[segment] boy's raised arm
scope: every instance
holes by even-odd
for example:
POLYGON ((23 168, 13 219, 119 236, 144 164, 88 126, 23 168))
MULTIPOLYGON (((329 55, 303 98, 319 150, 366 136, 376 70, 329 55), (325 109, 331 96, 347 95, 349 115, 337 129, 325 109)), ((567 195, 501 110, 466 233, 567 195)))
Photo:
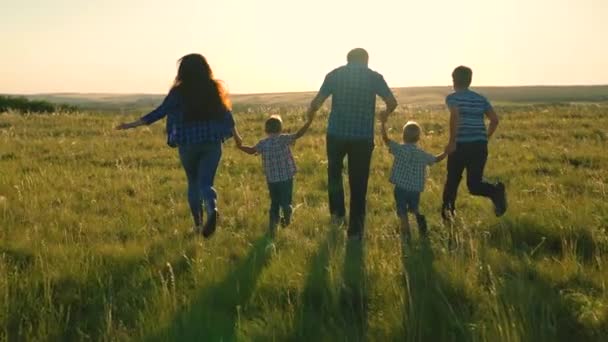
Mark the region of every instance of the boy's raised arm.
POLYGON ((435 163, 436 163, 440 162, 446 158, 448 154, 447 149, 442 152, 442 153, 435 156, 435 163))
POLYGON ((244 146, 241 144, 236 146, 242 151, 248 154, 253 155, 257 154, 258 153, 255 147, 249 146, 244 146))
POLYGON ((251 146, 244 146, 243 147, 241 135, 237 133, 236 128, 233 130, 233 134, 235 134, 235 140, 238 149, 248 154, 254 155, 258 153, 255 147, 251 146))
POLYGON ((305 124, 295 133, 295 139, 298 139, 304 135, 311 125, 314 118, 314 113, 311 114, 313 115, 307 115, 307 120, 305 124))

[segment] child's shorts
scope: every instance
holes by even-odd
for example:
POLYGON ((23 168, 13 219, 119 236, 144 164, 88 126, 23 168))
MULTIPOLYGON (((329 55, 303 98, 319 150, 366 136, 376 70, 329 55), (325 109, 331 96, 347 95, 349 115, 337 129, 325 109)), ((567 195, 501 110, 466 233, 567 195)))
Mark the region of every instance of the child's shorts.
POLYGON ((400 217, 406 216, 408 212, 418 213, 419 208, 420 196, 420 192, 405 190, 397 187, 396 186, 394 190, 394 194, 396 205, 397 215, 400 217))

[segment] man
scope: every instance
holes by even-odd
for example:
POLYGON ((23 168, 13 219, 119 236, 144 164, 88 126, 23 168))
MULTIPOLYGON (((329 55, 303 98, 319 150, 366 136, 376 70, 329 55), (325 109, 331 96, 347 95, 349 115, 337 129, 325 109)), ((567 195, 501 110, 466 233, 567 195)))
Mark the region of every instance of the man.
POLYGON ((351 197, 348 236, 358 239, 362 237, 365 218, 366 196, 371 158, 374 145, 374 131, 376 100, 376 95, 380 96, 386 104, 386 110, 379 114, 385 118, 396 109, 397 102, 382 75, 368 68, 368 53, 363 49, 357 48, 350 51, 347 56, 347 64, 332 71, 327 75, 318 93, 311 103, 308 113, 309 118, 312 118, 328 97, 332 95, 332 104, 328 122, 327 134, 328 182, 329 208, 333 223, 345 222, 344 193, 342 175, 344 158, 348 157, 348 172, 351 197))

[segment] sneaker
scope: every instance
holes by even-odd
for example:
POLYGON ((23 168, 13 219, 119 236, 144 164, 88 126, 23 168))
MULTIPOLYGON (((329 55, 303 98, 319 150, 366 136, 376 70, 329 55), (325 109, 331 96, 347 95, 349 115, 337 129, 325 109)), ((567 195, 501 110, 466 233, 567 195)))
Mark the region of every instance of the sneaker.
POLYGON ((497 217, 504 215, 507 209, 507 199, 505 185, 501 182, 500 182, 496 185, 497 189, 497 193, 493 201, 494 203, 495 209, 495 213, 497 217))
POLYGON ((456 215, 455 209, 454 209, 449 206, 443 206, 441 210, 441 216, 443 220, 444 223, 450 223, 454 222, 456 215))
POLYGON ((290 216, 285 216, 281 218, 280 223, 281 223, 281 227, 285 228, 286 227, 290 225, 291 221, 291 216, 289 215, 290 216))
POLYGON ((209 238, 214 233, 216 229, 217 221, 219 214, 217 210, 215 210, 210 216, 209 214, 207 221, 203 227, 202 232, 202 233, 205 238, 209 238))

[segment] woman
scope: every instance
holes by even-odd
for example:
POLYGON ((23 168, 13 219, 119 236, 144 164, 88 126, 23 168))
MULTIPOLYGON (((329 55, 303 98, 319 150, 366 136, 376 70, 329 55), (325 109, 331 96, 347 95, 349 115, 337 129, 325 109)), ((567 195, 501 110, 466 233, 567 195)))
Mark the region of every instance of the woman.
POLYGON ((214 234, 218 217, 217 202, 217 195, 213 185, 214 179, 221 156, 222 150, 221 143, 233 136, 240 141, 231 111, 231 106, 225 90, 221 83, 213 78, 212 70, 203 56, 199 54, 190 54, 180 58, 178 72, 171 90, 159 107, 136 121, 119 125, 117 129, 121 130, 134 128, 143 125, 149 125, 167 116, 166 126, 169 146, 178 148, 180 159, 186 174, 188 183, 188 201, 193 216, 195 232, 202 233, 205 238, 214 234), (207 221, 203 226, 203 204, 207 213, 207 221))

